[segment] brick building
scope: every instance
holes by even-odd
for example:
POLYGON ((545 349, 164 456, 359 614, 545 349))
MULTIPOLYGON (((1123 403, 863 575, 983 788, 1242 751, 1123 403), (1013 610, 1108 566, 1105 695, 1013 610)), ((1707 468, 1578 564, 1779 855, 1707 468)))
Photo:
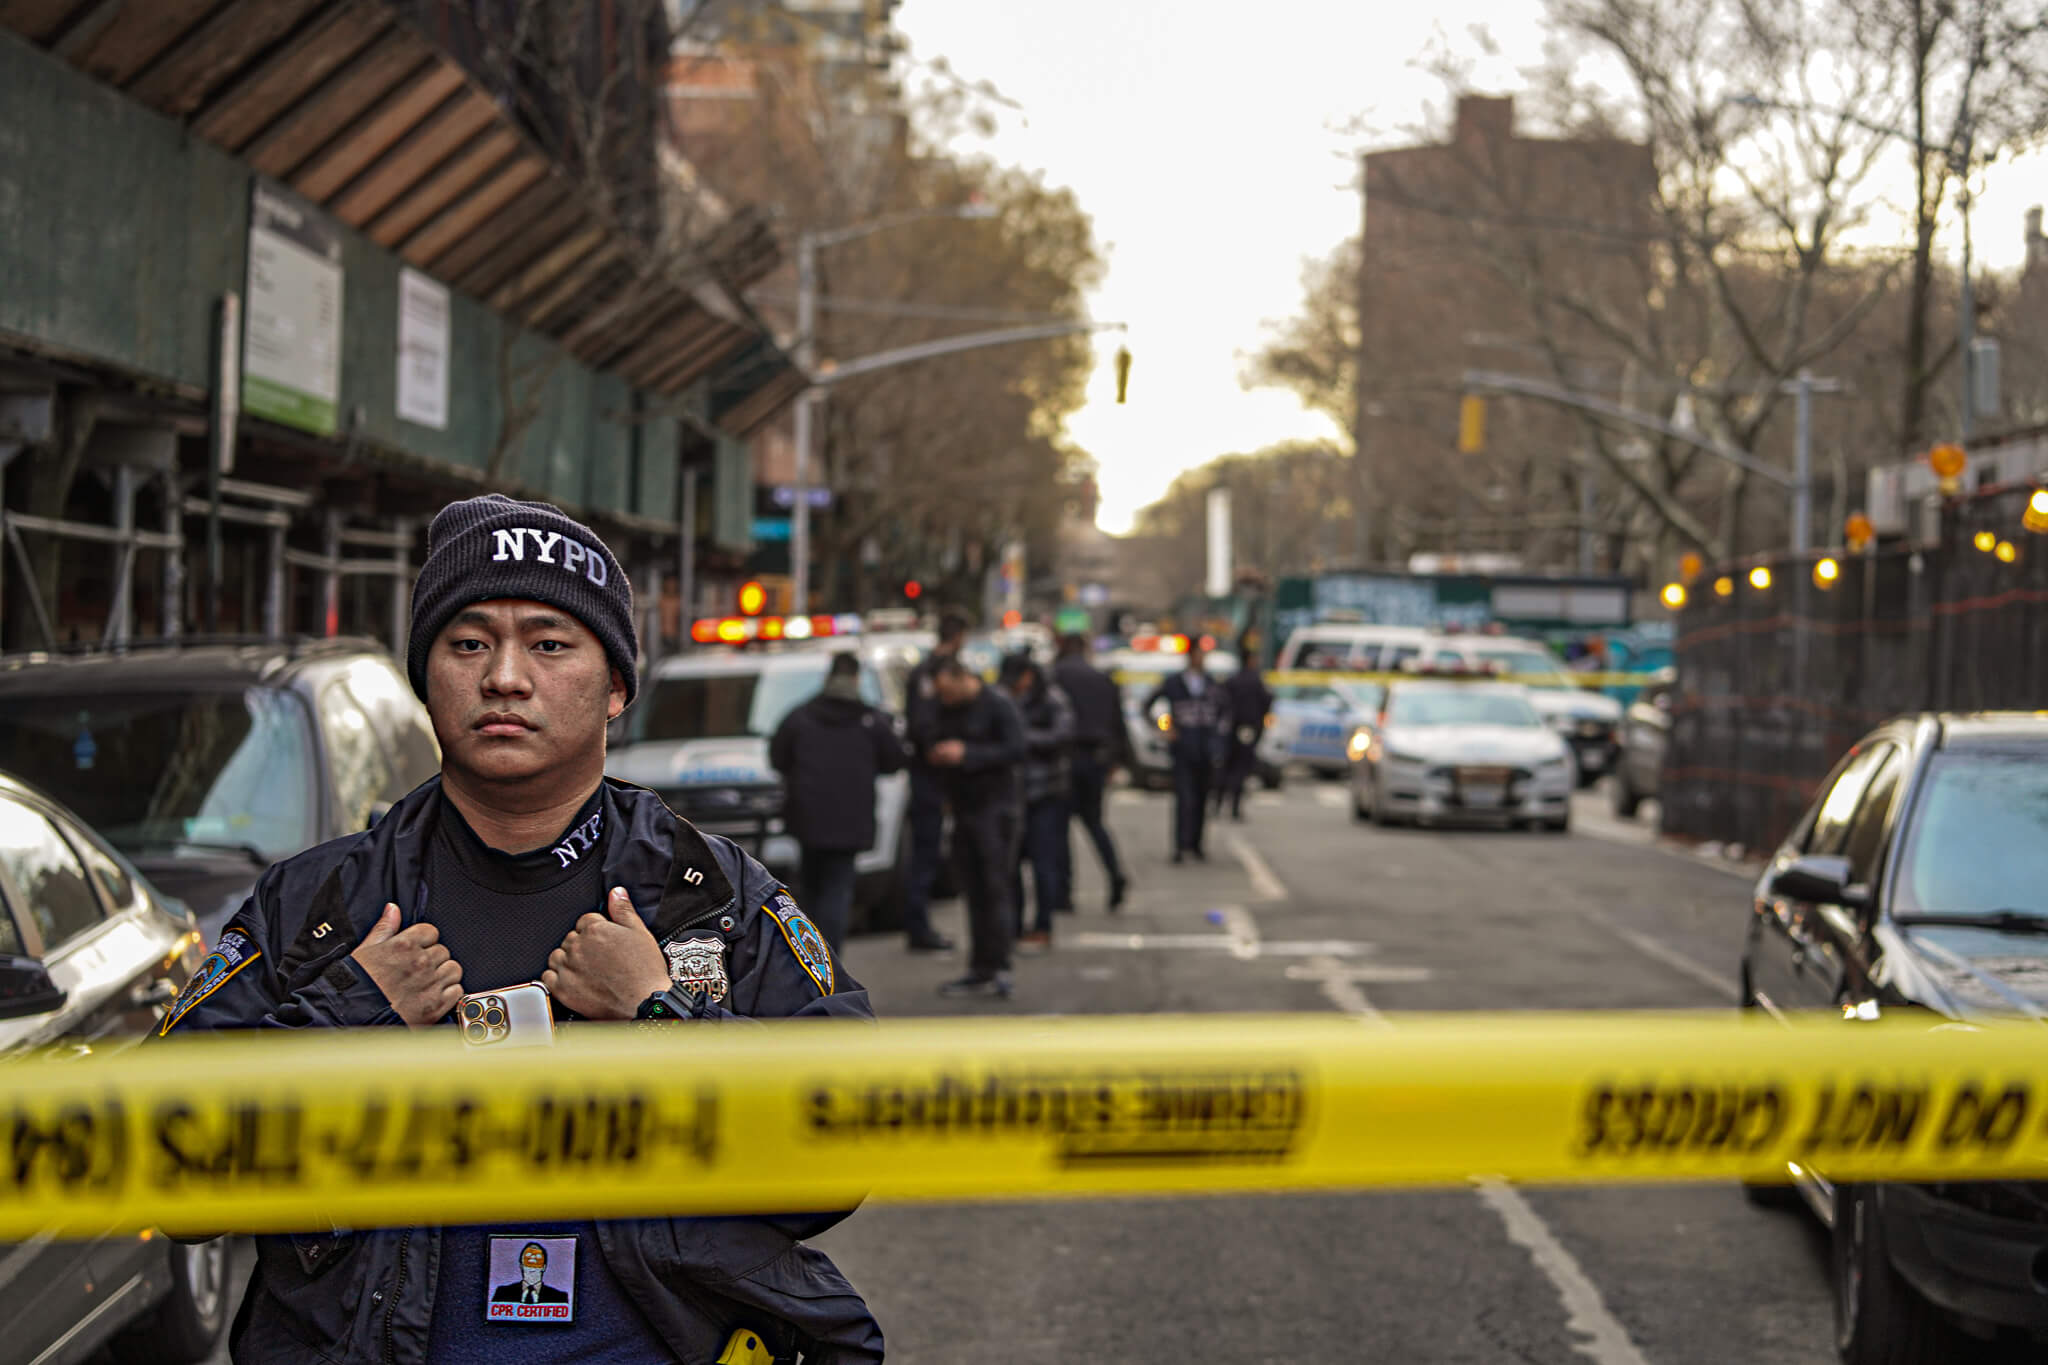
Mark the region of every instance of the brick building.
POLYGON ((1499 551, 1519 555, 1530 568, 1569 568, 1578 556, 1582 511, 1615 497, 1585 474, 1582 433, 1572 415, 1530 400, 1492 400, 1485 454, 1465 457, 1456 452, 1460 377, 1467 368, 1510 370, 1556 381, 1553 350, 1575 387, 1621 400, 1633 378, 1610 334, 1637 331, 1650 298, 1655 170, 1648 146, 1614 138, 1544 139, 1517 134, 1512 98, 1461 97, 1449 141, 1370 153, 1364 159, 1364 229, 1358 300, 1361 328, 1359 399, 1354 428, 1374 559, 1394 563, 1415 551, 1499 551))

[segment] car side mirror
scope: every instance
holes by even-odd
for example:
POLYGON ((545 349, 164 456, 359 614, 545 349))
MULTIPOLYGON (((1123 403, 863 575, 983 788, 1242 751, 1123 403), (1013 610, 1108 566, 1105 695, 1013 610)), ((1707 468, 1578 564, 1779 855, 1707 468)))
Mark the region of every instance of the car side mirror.
POLYGON ((52 1012, 61 1007, 67 998, 66 992, 57 987, 44 964, 35 958, 12 955, 0 955, 0 1019, 11 1019, 52 1012))
POLYGON ((1770 881, 1771 894, 1806 903, 1860 906, 1868 893, 1851 882, 1852 870, 1848 858, 1838 855, 1801 855, 1778 871, 1770 881))

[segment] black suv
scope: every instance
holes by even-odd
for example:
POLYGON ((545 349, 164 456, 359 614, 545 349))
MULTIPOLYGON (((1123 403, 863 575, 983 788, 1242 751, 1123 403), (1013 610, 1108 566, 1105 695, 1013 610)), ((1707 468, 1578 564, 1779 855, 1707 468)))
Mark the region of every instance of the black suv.
MULTIPOLYGON (((1901 717, 1872 732, 1850 750, 1755 886, 1741 973, 1743 1006, 1778 1019, 1805 1013, 1847 1019, 1846 1028, 1885 1015, 1926 1025, 1995 1017, 2048 1017, 2048 716, 1987 713, 1901 717)), ((1845 1365, 1935 1365, 1982 1357, 1981 1339, 2002 1328, 2048 1339, 2048 1182, 1988 1181, 1855 1185, 1833 1181, 1825 1170, 1793 1166, 1793 1185, 1751 1187, 1760 1203, 1795 1190, 1831 1230, 1838 1351, 1845 1365)))
POLYGON ((116 651, 0 657, 0 752, 12 772, 64 802, 134 863, 159 889, 191 906, 210 943, 268 865, 332 838, 362 830, 399 798, 439 770, 439 751, 427 714, 387 652, 374 640, 342 638, 277 642, 153 643, 116 651))

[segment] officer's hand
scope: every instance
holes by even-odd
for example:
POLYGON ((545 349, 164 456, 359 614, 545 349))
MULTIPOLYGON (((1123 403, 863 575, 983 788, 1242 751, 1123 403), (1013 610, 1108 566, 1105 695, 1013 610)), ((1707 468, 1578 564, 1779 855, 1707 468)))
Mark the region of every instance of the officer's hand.
POLYGON ((591 1020, 631 1020, 647 997, 668 989, 671 983, 666 957, 622 887, 611 890, 605 914, 586 913, 550 957, 541 980, 555 998, 578 1015, 591 1020))
POLYGON ((462 971, 446 947, 439 943, 437 928, 424 922, 401 930, 401 913, 398 906, 388 902, 376 924, 352 955, 408 1026, 418 1028, 438 1022, 462 997, 462 971))

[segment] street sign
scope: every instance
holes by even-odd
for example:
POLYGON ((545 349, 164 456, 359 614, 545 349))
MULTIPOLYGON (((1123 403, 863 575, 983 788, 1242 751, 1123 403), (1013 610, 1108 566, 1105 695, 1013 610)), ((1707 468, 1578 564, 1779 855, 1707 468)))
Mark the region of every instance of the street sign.
MULTIPOLYGON (((806 489, 806 501, 813 510, 827 509, 832 505, 833 495, 828 487, 812 486, 806 489)), ((791 510, 796 504, 796 488, 791 485, 775 485, 770 496, 775 506, 791 510)))
POLYGON ((1055 630, 1061 634, 1074 633, 1083 633, 1089 630, 1091 623, 1090 613, 1086 608, 1063 607, 1055 615, 1055 630))
POLYGON ((787 518, 771 518, 757 517, 752 520, 751 526, 752 538, 758 542, 788 542, 791 538, 791 521, 787 518))

